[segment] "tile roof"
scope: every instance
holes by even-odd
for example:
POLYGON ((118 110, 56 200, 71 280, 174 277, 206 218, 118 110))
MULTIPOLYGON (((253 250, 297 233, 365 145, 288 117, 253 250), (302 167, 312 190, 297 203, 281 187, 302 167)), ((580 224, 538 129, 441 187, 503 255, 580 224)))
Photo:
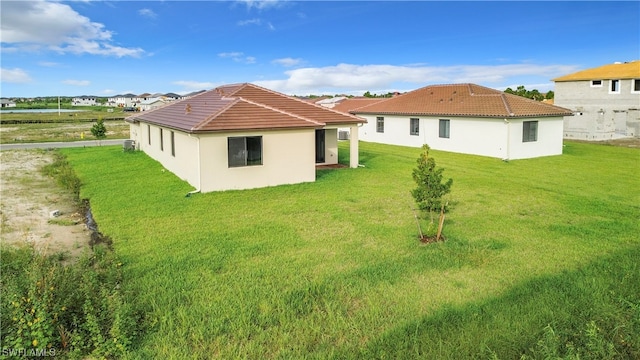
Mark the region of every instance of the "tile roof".
POLYGON ((373 98, 364 97, 360 98, 349 98, 342 101, 337 104, 332 108, 333 110, 348 113, 353 110, 382 101, 387 99, 385 98, 373 98))
POLYGON ((447 85, 431 85, 388 99, 350 111, 354 114, 425 115, 448 116, 493 117, 508 118, 556 116, 567 116, 572 114, 571 110, 510 94, 497 90, 473 84, 451 84, 447 85))
POLYGON ((298 128, 318 128, 328 124, 351 123, 362 123, 366 120, 350 114, 341 113, 299 100, 287 96, 252 84, 245 83, 222 86, 193 96, 187 99, 176 101, 161 108, 148 111, 130 116, 126 120, 130 122, 141 121, 192 133, 201 132, 298 128))
POLYGON ((553 79, 552 80, 556 82, 591 80, 612 79, 627 79, 640 78, 640 60, 630 62, 609 64, 594 68, 588 69, 553 79))

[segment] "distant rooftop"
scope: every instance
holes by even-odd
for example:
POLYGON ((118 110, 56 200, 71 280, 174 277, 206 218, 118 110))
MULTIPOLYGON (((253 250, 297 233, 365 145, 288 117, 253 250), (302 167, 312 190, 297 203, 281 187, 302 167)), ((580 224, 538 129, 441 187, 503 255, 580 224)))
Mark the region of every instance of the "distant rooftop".
POLYGON ((640 60, 629 62, 609 64, 594 68, 584 70, 553 79, 554 82, 560 82, 590 80, 615 79, 629 79, 640 78, 640 60))

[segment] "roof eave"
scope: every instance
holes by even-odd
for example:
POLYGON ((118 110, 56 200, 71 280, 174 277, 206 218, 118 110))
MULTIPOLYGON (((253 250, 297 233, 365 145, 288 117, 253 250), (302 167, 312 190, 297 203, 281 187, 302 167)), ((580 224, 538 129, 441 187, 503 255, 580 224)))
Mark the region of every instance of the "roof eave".
POLYGON ((358 114, 375 115, 388 115, 411 116, 427 116, 450 117, 467 117, 490 118, 496 118, 500 119, 507 118, 521 118, 546 117, 573 116, 573 113, 569 112, 565 113, 545 114, 493 114, 489 115, 483 114, 465 114, 443 113, 412 113, 390 112, 371 112, 369 113, 360 113, 358 114))

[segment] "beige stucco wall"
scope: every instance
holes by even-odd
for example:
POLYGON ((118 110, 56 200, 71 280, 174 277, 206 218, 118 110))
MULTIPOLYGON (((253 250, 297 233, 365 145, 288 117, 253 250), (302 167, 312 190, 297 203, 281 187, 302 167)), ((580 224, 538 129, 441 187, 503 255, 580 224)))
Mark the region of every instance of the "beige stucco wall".
POLYGON ((338 128, 325 128, 325 162, 322 164, 330 165, 338 163, 338 128))
POLYGON ((160 131, 161 127, 142 123, 130 125, 130 138, 136 140, 136 148, 143 151, 152 158, 158 161, 168 170, 177 175, 181 179, 186 181, 196 189, 200 186, 200 180, 198 168, 198 137, 181 132, 166 128, 163 128, 163 148, 160 147, 160 131), (174 141, 175 155, 172 154, 171 147, 171 132, 174 132, 174 141))
POLYGON ((297 130, 241 132, 219 134, 200 134, 200 151, 201 191, 205 192, 238 189, 246 189, 315 181, 315 129, 297 130), (238 136, 262 136, 263 165, 229 168, 228 163, 228 145, 227 138, 238 136))

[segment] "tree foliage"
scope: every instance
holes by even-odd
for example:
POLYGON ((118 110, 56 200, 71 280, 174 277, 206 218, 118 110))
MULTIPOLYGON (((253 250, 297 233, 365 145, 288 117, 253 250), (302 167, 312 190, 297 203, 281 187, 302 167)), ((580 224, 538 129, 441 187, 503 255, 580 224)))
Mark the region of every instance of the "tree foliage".
MULTIPOLYGON (((429 156, 430 147, 424 143, 420 156, 417 161, 417 166, 413 171, 413 178, 418 186, 411 192, 420 210, 427 211, 430 215, 441 210, 442 204, 442 197, 450 192, 453 181, 454 180, 450 178, 443 183, 443 168, 437 168, 436 163, 434 158, 429 156)), ((433 222, 433 216, 431 218, 433 222)))
POLYGON ((544 94, 540 93, 537 89, 527 90, 524 86, 520 85, 522 86, 518 86, 516 90, 510 89, 512 88, 508 88, 503 92, 531 99, 538 101, 542 101, 544 99, 553 99, 553 91, 549 91, 548 93, 544 94))
POLYGON ((93 136, 100 141, 101 140, 106 138, 107 129, 106 128, 104 124, 104 120, 102 118, 98 118, 96 123, 92 126, 90 130, 93 136))

